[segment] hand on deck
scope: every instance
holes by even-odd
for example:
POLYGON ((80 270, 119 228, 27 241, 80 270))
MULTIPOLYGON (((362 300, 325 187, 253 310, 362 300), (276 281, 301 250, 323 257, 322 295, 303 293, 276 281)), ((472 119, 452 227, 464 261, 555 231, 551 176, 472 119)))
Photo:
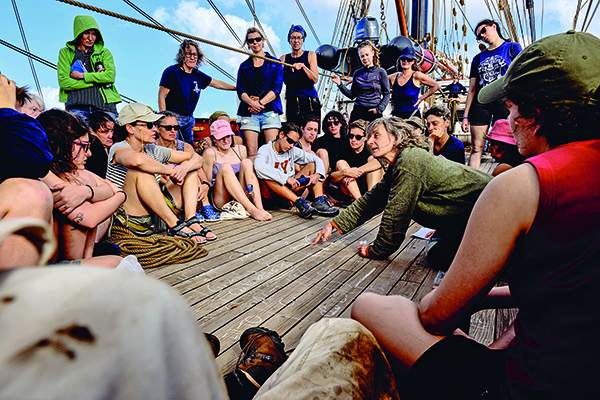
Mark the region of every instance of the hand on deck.
POLYGON ((360 255, 364 257, 368 257, 368 253, 369 245, 370 244, 360 243, 357 249, 359 254, 360 255))
POLYGON ((321 239, 324 244, 332 235, 333 226, 330 222, 318 233, 316 240, 311 244, 313 245, 317 244, 321 239))

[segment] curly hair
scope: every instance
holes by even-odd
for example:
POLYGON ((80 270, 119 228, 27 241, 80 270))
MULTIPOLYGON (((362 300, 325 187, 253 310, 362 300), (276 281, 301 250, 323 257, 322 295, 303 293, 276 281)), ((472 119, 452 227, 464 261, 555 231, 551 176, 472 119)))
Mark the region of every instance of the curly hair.
POLYGON ((177 53, 175 59, 176 65, 182 66, 185 60, 185 54, 190 47, 194 47, 198 53, 198 57, 196 63, 196 67, 200 66, 204 61, 204 54, 201 50, 198 43, 192 40, 188 39, 184 39, 180 45, 177 53))
POLYGON ((393 117, 382 117, 371 122, 367 128, 367 140, 369 140, 374 132, 379 126, 383 126, 387 133, 394 138, 394 142, 393 147, 396 149, 400 149, 411 146, 419 147, 424 149, 428 149, 425 137, 421 134, 417 134, 413 127, 405 122, 400 118, 392 116, 393 117))
POLYGON ((323 129, 326 138, 332 136, 328 129, 330 125, 328 119, 332 117, 338 120, 341 124, 340 133, 341 137, 345 137, 347 133, 347 122, 345 117, 339 111, 333 110, 326 114, 323 120, 323 129))
POLYGON ((379 57, 379 51, 373 43, 369 40, 365 40, 359 44, 357 48, 359 56, 360 58, 360 48, 365 47, 369 46, 372 50, 373 54, 373 61, 374 65, 378 67, 380 66, 379 57))
POLYGON ((73 143, 81 137, 89 133, 89 128, 83 120, 63 110, 53 108, 39 115, 38 120, 46 133, 53 158, 51 170, 53 172, 61 178, 69 180, 68 174, 74 172, 77 168, 73 160, 73 143))
MULTIPOLYGON (((445 105, 439 104, 435 104, 425 111, 423 115, 423 119, 427 120, 427 117, 431 115, 436 116, 441 118, 445 121, 451 121, 451 113, 449 109, 445 105)), ((448 129, 447 128, 448 133, 452 133, 452 128, 449 124, 448 129)))
MULTIPOLYGON (((508 87, 506 98, 517 106, 522 117, 533 120, 539 128, 536 134, 545 138, 552 149, 553 148, 567 143, 595 139, 600 139, 600 132, 598 128, 600 121, 600 107, 591 105, 579 106, 552 104, 536 99, 535 94, 524 94, 508 87)), ((593 97, 600 98, 600 89, 593 97)))

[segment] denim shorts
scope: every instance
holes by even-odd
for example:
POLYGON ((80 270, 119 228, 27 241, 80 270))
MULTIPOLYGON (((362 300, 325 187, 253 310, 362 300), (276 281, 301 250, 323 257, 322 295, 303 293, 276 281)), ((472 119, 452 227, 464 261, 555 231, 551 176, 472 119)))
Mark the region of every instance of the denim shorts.
POLYGON ((194 147, 194 139, 193 130, 195 123, 195 119, 193 115, 191 116, 178 116, 178 122, 181 127, 179 133, 179 139, 184 141, 190 144, 194 147))
POLYGON ((268 111, 263 113, 258 114, 254 114, 250 116, 240 116, 241 125, 240 130, 249 130, 251 131, 260 132, 266 129, 275 128, 279 129, 282 126, 280 117, 276 112, 272 111, 268 111))

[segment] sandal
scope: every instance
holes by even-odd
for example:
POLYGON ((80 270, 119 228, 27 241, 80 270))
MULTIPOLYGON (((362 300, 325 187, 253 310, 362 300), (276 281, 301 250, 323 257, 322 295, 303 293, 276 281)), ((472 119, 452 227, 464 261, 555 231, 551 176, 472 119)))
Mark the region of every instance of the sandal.
POLYGON ((201 231, 194 231, 195 236, 200 236, 206 239, 206 241, 213 241, 217 239, 217 235, 212 236, 214 237, 209 238, 207 237, 208 233, 212 233, 212 231, 208 228, 207 228, 200 224, 200 222, 201 222, 197 216, 195 216, 184 222, 184 224, 188 224, 185 226, 189 226, 197 223, 202 229, 201 231))
MULTIPOLYGON (((184 238, 191 239, 196 236, 202 236, 202 233, 194 231, 190 233, 182 232, 181 230, 187 227, 194 222, 188 223, 195 218, 198 218, 194 217, 189 220, 181 223, 171 228, 166 226, 166 232, 167 236, 174 237, 178 236, 184 238)), ((197 243, 202 243, 206 241, 206 237, 205 240, 197 243)))
POLYGON ((202 214, 204 215, 206 222, 216 222, 220 220, 220 215, 215 212, 214 208, 210 205, 207 205, 202 207, 202 214))

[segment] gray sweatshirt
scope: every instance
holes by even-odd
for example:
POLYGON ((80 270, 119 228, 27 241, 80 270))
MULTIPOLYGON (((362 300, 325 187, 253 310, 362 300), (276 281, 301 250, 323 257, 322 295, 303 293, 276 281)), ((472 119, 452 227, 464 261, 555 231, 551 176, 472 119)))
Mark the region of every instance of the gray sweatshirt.
POLYGON ((254 168, 259 179, 262 179, 275 181, 284 186, 288 177, 295 177, 294 164, 305 165, 314 162, 316 166, 316 173, 321 175, 320 181, 325 180, 325 174, 324 165, 321 159, 315 155, 308 153, 297 147, 293 147, 290 151, 283 153, 277 153, 273 147, 273 140, 259 148, 254 163, 254 168))

